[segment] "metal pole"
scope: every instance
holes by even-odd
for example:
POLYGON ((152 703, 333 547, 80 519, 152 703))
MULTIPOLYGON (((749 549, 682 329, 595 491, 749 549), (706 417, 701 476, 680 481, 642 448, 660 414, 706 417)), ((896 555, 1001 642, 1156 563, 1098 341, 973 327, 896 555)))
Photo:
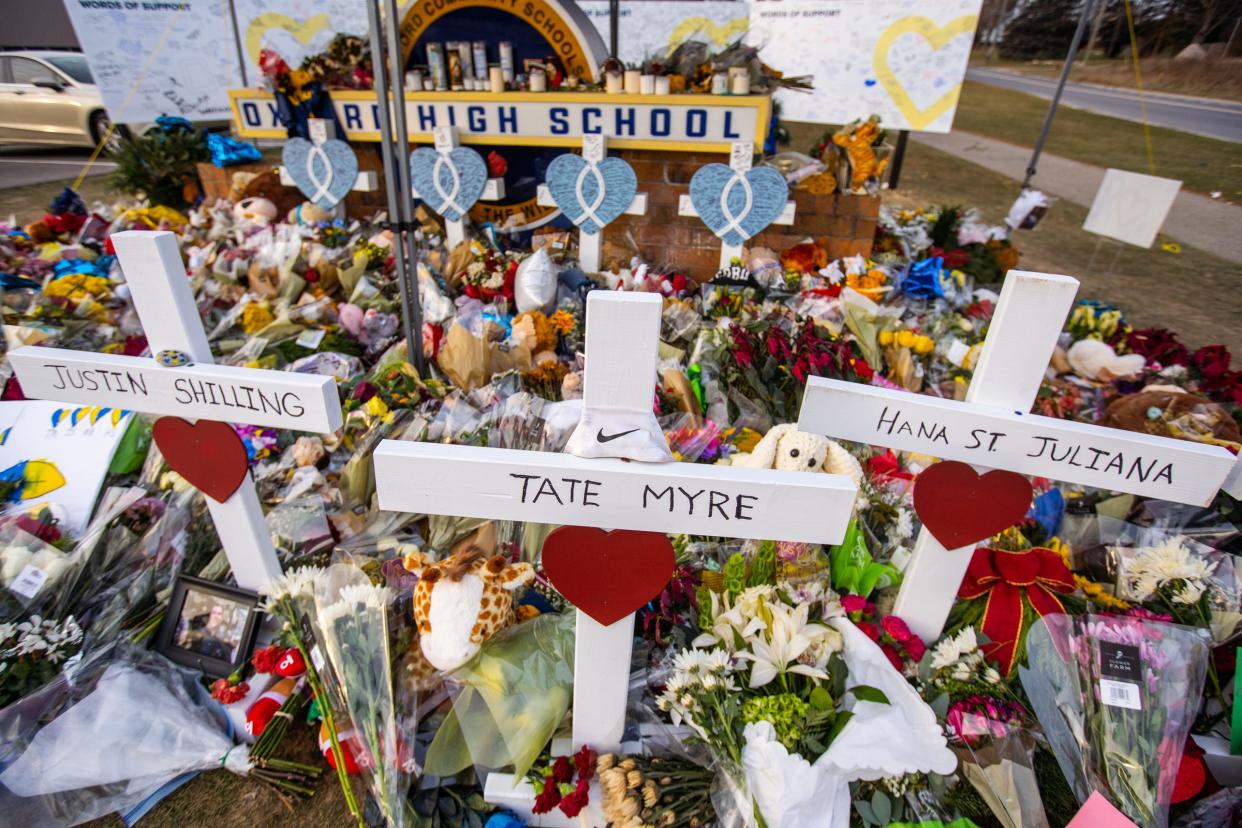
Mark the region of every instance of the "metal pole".
POLYGON ((1094 0, 1085 0, 1070 47, 1063 65, 1057 87, 1048 109, 1040 134, 1036 142, 1021 188, 1024 191, 1029 188, 1030 181, 1037 171, 1037 163, 1051 128, 1052 122, 1066 83, 1077 51, 1081 43, 1086 25, 1094 5, 1094 0))
POLYGON ((609 5, 610 24, 609 33, 609 41, 610 57, 616 58, 618 52, 619 30, 619 18, 620 4, 619 0, 610 0, 609 5))
POLYGON ((400 223, 396 235, 402 241, 397 254, 404 259, 404 266, 398 268, 399 278, 405 279, 408 302, 404 310, 410 318, 415 350, 407 353, 408 360, 413 363, 421 378, 425 376, 422 342, 422 319, 413 231, 414 216, 409 158, 410 154, 406 116, 404 89, 405 57, 400 40, 401 21, 396 0, 387 0, 386 29, 394 119, 393 152, 399 183, 398 202, 400 223))
POLYGON ((246 68, 246 58, 241 41, 234 0, 229 0, 229 13, 233 35, 238 56, 240 72, 243 86, 248 87, 248 78, 246 68))
POLYGON ((893 191, 897 189, 907 146, 909 135, 908 130, 901 130, 898 135, 897 142, 892 159, 889 165, 888 190, 893 191))
MULTIPOLYGON (((375 90, 379 104, 378 113, 381 137, 380 146, 383 165, 389 220, 399 227, 401 220, 399 193, 399 176, 394 165, 383 33, 379 10, 379 0, 368 0, 367 5, 375 90)), ((401 249, 402 234, 394 230, 394 258, 398 272, 398 284, 402 309, 403 332, 407 346, 407 353, 422 375, 421 323, 417 330, 412 326, 413 316, 409 311, 408 284, 404 274, 405 259, 401 249)))

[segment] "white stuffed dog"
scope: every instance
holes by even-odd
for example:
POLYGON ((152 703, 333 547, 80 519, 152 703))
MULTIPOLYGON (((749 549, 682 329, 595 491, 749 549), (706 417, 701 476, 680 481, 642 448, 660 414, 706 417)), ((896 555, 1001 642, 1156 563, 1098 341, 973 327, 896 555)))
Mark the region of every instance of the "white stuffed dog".
POLYGON ((732 459, 732 465, 751 468, 823 472, 848 476, 858 485, 863 480, 863 472, 858 460, 841 445, 821 435, 800 431, 795 424, 781 424, 770 429, 750 454, 737 454, 732 459))

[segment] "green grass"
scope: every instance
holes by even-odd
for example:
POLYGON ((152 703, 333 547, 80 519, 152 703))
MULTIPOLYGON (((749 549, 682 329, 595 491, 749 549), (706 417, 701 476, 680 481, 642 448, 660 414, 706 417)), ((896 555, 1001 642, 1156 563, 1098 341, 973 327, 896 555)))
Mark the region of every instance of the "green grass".
MULTIPOLYGON (((1111 167, 1143 173, 1149 173, 1142 126, 1137 123, 1063 107, 1058 108, 1046 148, 1049 153, 1103 167, 1111 167)), ((1153 126, 1151 130, 1157 175, 1182 180, 1186 189, 1204 193, 1223 191, 1230 200, 1242 200, 1242 143, 1227 142, 1153 126)), ((1049 102, 1027 94, 971 82, 965 82, 954 123, 954 130, 973 132, 1022 146, 1032 146, 1039 133, 1049 102)))

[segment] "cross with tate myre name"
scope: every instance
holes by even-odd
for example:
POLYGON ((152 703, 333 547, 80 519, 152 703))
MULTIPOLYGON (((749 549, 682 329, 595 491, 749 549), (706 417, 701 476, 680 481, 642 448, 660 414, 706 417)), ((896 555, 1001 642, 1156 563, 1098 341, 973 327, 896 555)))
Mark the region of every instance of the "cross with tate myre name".
MULTIPOLYGON (((1066 276, 1011 270, 1005 281, 964 402, 816 377, 810 378, 799 418, 800 429, 838 438, 969 463, 973 465, 1176 502, 1207 505, 1215 496, 1236 462, 1225 448, 1029 414, 1078 288, 1078 280, 1066 276)), ((925 527, 917 539, 893 611, 927 642, 939 637, 976 545, 946 550, 925 527)))
MULTIPOLYGON (((150 357, 131 357, 34 346, 17 348, 8 355, 26 396, 70 403, 116 407, 153 415, 212 420, 321 433, 334 432, 343 423, 335 378, 278 371, 215 365, 173 232, 126 231, 110 236, 153 355, 178 354, 186 364, 169 367, 150 357)), ((250 473, 227 500, 221 503, 205 495, 209 509, 238 586, 257 591, 281 572, 250 473)))
MULTIPOLYGON (((565 454, 385 440, 374 454, 379 506, 385 510, 681 534, 835 544, 844 536, 856 494, 854 482, 846 476, 713 466, 673 462, 653 412, 662 300, 659 294, 599 291, 588 294, 583 414, 565 454)), ((572 746, 587 745, 600 752, 619 748, 624 726, 634 628, 634 612, 606 627, 579 610, 576 617, 572 746)), ((486 783, 487 800, 529 815, 534 793, 529 784, 503 774, 491 774, 486 783)), ((560 825, 557 815, 544 815, 530 825, 560 825)))

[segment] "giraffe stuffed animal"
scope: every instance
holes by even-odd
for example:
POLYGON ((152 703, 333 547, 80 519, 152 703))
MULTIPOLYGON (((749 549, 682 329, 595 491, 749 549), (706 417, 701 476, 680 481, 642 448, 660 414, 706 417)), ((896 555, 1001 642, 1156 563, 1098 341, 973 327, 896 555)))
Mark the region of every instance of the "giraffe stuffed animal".
MULTIPOLYGON (((420 551, 403 558, 403 567, 420 578, 413 591, 413 610, 419 633, 421 651, 431 671, 449 672, 466 663, 477 654, 482 643, 493 635, 515 623, 519 615, 527 618, 526 607, 514 612, 513 591, 532 582, 536 576, 530 563, 510 563, 501 555, 490 556, 476 544, 460 548, 442 561, 429 561, 420 551)), ((416 669, 416 680, 422 685, 428 677, 416 669)))

